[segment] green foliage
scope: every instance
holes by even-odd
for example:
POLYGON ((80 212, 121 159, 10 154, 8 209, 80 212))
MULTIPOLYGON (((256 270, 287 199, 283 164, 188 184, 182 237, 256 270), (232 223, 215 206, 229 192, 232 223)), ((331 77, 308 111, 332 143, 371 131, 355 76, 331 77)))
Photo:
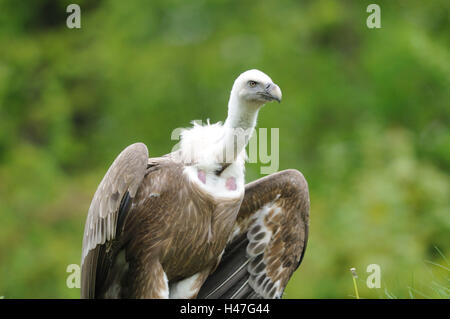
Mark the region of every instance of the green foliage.
MULTIPOLYGON (((79 290, 66 288, 67 264, 79 263, 84 222, 91 197, 110 163, 125 146, 138 141, 146 142, 153 157, 168 153, 176 142, 169 139, 173 128, 188 126, 193 119, 225 120, 228 95, 234 78, 245 69, 258 68, 268 73, 283 90, 283 103, 267 105, 260 113, 259 127, 280 127, 280 169, 293 168, 301 170, 309 182, 311 197, 311 230, 305 259, 286 290, 286 298, 352 298, 354 291, 349 267, 357 268, 359 293, 362 298, 448 298, 448 257, 450 221, 450 51, 449 2, 444 0, 429 1, 380 1, 382 29, 367 29, 366 24, 368 1, 178 1, 77 1, 82 11, 82 29, 69 29, 65 26, 67 1, 23 1, 1 0, 0 6, 0 296, 7 298, 37 297, 78 298, 79 290), (382 272, 382 288, 369 290, 365 284, 367 264, 380 264, 382 272)), ((259 178, 259 164, 248 164, 247 181, 259 178)))

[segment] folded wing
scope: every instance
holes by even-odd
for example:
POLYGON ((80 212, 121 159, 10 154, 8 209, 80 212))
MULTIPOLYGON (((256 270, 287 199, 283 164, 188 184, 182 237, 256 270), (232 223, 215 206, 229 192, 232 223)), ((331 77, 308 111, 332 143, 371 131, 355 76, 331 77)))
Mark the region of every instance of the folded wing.
POLYGON ((263 178, 247 185, 233 235, 215 272, 211 274, 200 290, 197 298, 229 298, 233 299, 254 298, 281 298, 285 288, 294 271, 298 268, 305 252, 308 235, 309 219, 309 196, 307 183, 302 174, 295 170, 287 170, 263 178))
POLYGON ((98 264, 103 262, 99 256, 99 246, 115 238, 120 226, 121 215, 129 210, 130 199, 134 197, 145 175, 148 159, 148 151, 146 146, 140 142, 129 146, 120 153, 108 170, 98 187, 95 193, 89 209, 84 232, 82 252, 82 273, 81 294, 82 298, 91 298, 95 297, 95 286, 97 274, 97 268, 98 264))

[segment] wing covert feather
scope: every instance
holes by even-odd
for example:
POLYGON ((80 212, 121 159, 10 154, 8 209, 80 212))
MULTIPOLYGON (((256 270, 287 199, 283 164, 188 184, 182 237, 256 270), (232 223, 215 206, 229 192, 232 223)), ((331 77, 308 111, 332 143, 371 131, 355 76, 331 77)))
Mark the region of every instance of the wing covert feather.
POLYGON ((82 265, 88 253, 98 245, 103 244, 107 241, 114 239, 116 232, 118 213, 122 198, 128 191, 130 198, 134 197, 145 175, 148 161, 148 151, 146 146, 142 143, 135 143, 124 149, 114 161, 100 183, 95 193, 89 208, 84 231, 81 266, 82 265))
POLYGON ((234 232, 230 239, 223 256, 215 272, 211 274, 204 284, 198 296, 200 298, 230 298, 234 299, 251 298, 280 298, 290 278, 295 270, 300 264, 304 254, 308 237, 309 219, 309 196, 307 183, 302 174, 295 170, 287 170, 266 177, 246 185, 245 194, 237 219, 234 232))

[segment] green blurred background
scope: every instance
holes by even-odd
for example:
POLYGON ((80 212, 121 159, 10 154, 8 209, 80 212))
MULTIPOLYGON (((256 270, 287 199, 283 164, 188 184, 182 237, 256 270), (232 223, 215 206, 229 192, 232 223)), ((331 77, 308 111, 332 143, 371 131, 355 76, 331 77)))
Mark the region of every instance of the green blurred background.
MULTIPOLYGON (((184 1, 180 0, 124 1, 76 1, 81 7, 81 29, 68 29, 66 7, 71 1, 42 0, 30 1, 0 0, 0 296, 7 298, 78 298, 80 291, 66 287, 66 265, 80 262, 81 248, 85 217, 94 191, 115 156, 127 145, 139 141, 147 143, 151 156, 168 153, 176 142, 169 139, 173 128, 188 126, 191 120, 210 118, 212 122, 225 120, 229 91, 236 76, 246 69, 257 68, 267 73, 283 89, 283 103, 267 105, 260 114, 258 127, 280 127, 280 169, 295 168, 303 172, 309 183, 311 198, 311 224, 308 248, 303 263, 292 279, 286 291, 285 298, 354 298, 350 267, 356 267, 361 298, 449 298, 448 251, 450 247, 450 95, 450 2, 446 0, 420 1, 377 1, 381 8, 381 29, 368 29, 366 8, 372 1, 334 1, 330 0, 290 1, 184 1), (381 270, 381 289, 366 288, 366 266, 379 263, 381 270)), ((247 182, 259 178, 260 164, 247 164, 247 182)))

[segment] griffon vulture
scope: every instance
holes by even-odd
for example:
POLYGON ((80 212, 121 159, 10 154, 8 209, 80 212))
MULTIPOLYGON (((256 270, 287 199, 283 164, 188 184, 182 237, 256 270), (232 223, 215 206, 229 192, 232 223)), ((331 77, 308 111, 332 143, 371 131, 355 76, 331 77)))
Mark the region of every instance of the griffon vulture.
POLYGON ((281 90, 266 74, 257 70, 250 70, 243 73, 236 79, 232 88, 228 105, 228 116, 224 124, 197 125, 182 132, 180 149, 161 157, 149 158, 147 147, 141 143, 130 145, 116 158, 96 190, 88 212, 84 233, 82 253, 82 274, 81 297, 86 298, 281 298, 288 281, 302 260, 307 243, 309 218, 309 198, 307 182, 298 170, 281 171, 244 185, 245 147, 255 126, 259 110, 266 102, 282 100, 281 90))

